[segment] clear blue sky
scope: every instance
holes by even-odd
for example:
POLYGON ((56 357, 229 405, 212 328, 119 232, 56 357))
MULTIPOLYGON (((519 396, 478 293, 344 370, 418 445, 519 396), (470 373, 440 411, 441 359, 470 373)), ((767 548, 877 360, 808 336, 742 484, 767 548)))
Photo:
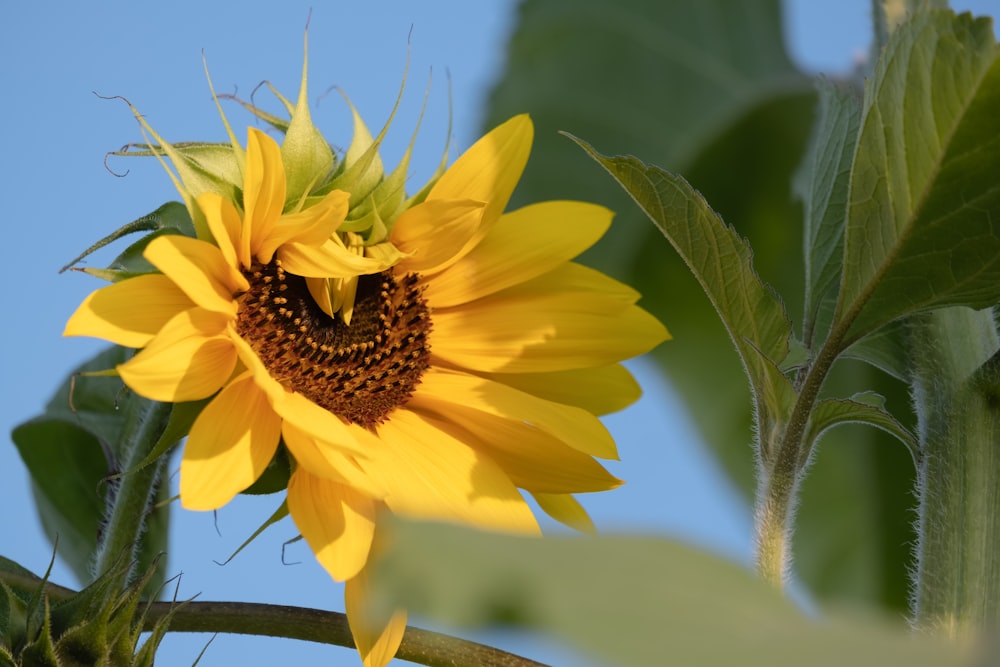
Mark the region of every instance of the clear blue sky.
MULTIPOLYGON (((132 169, 125 179, 108 174, 102 163, 105 153, 141 136, 126 106, 93 95, 126 95, 167 140, 223 140, 223 134, 202 73, 202 49, 218 91, 247 95, 264 78, 293 98, 299 81, 303 27, 312 6, 310 36, 311 98, 334 84, 345 90, 374 129, 385 119, 395 99, 410 47, 410 72, 404 105, 382 155, 394 165, 408 140, 433 67, 430 105, 417 147, 412 184, 421 184, 438 160, 445 140, 448 71, 454 98, 454 141, 460 150, 477 138, 484 97, 500 69, 516 3, 510 0, 413 2, 404 0, 341 3, 289 0, 277 11, 261 1, 141 3, 118 1, 99 3, 22 2, 7 8, 0 30, 1 144, 5 158, 0 168, 8 267, 8 308, 2 335, 4 394, 0 403, 0 433, 37 413, 70 368, 101 347, 98 341, 60 338, 65 319, 99 281, 80 274, 57 274, 58 268, 109 231, 177 196, 155 161, 113 161, 115 170, 132 169)), ((750 557, 749 511, 722 479, 682 415, 672 408, 669 389, 637 365, 647 393, 639 404, 606 420, 619 442, 623 461, 611 470, 629 483, 617 491, 583 499, 604 530, 639 530, 689 539, 744 561, 750 557)), ((242 498, 218 512, 218 534, 211 514, 173 512, 169 569, 182 576, 180 597, 257 601, 342 609, 342 592, 317 565, 302 541, 287 548, 288 566, 281 561, 282 543, 297 534, 289 520, 274 527, 226 567, 217 566, 276 508, 278 499, 242 498)), ((870 0, 788 1, 787 30, 793 55, 810 70, 845 71, 867 52, 870 0)), ((46 568, 51 549, 35 517, 26 471, 6 434, 0 451, 0 553, 39 573, 46 568)), ((358 664, 352 652, 300 642, 219 636, 200 665, 358 664)), ((349 117, 338 95, 325 97, 313 117, 328 137, 346 144, 350 136, 349 117)), ((191 664, 208 637, 199 635, 170 635, 160 651, 161 664, 191 664)), ((538 659, 565 662, 555 648, 508 638, 504 644, 538 659)), ((996 0, 952 3, 957 7, 996 12, 996 0)), ((57 564, 52 579, 75 586, 67 569, 57 564)), ((249 119, 233 108, 234 125, 245 126, 249 119)))

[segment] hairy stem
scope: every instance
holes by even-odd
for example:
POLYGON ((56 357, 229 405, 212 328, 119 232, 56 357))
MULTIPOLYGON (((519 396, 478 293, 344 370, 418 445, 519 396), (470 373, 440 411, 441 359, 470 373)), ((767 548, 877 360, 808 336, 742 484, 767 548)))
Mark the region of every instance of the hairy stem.
POLYGON ((954 637, 985 628, 994 629, 1000 618, 1000 352, 994 316, 990 310, 976 312, 966 308, 950 308, 919 317, 911 329, 913 399, 919 421, 919 437, 922 454, 918 474, 919 515, 918 520, 917 566, 914 572, 912 604, 913 621, 920 628, 954 637))
POLYGON ((116 451, 122 452, 121 472, 126 473, 112 484, 109 494, 109 509, 97 552, 94 567, 95 578, 109 571, 121 559, 128 559, 133 565, 122 570, 121 580, 112 590, 119 590, 125 587, 134 576, 134 560, 141 541, 148 509, 155 493, 161 465, 156 463, 139 468, 166 428, 171 410, 171 404, 151 401, 132 394, 125 403, 126 418, 116 451))
MULTIPOLYGON (((786 426, 777 436, 779 440, 776 446, 769 447, 765 450, 773 453, 771 457, 760 462, 755 509, 755 560, 758 573, 761 578, 779 589, 783 587, 790 569, 791 555, 791 537, 798 496, 798 489, 802 474, 809 460, 809 445, 804 440, 810 414, 827 375, 841 350, 840 344, 847 329, 845 322, 830 335, 814 361, 802 375, 798 396, 786 426)), ((769 434, 759 434, 760 438, 775 437, 769 434)), ((758 451, 765 451, 762 443, 758 443, 758 451)))

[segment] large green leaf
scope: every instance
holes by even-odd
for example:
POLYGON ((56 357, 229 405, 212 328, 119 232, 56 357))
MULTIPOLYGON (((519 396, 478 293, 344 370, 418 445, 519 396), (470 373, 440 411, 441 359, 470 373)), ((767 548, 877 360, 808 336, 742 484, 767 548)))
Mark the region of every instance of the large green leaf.
POLYGON ((949 305, 986 308, 1000 301, 1000 108, 1000 54, 989 19, 936 11, 919 14, 894 32, 876 68, 866 96, 864 115, 851 178, 842 288, 837 313, 838 319, 851 323, 850 341, 907 313, 949 305))
MULTIPOLYGON (((132 398, 117 377, 80 375, 82 373, 106 370, 125 361, 129 351, 116 346, 106 349, 76 369, 59 388, 42 414, 16 427, 12 433, 12 438, 31 476, 38 513, 47 535, 57 546, 57 551, 82 583, 90 582, 92 575, 91 568, 107 507, 107 495, 114 485, 114 475, 125 472, 119 469, 117 462, 121 460, 120 439, 125 417, 124 403, 132 398)), ((166 547, 169 511, 166 505, 149 510, 145 536, 138 552, 138 568, 144 572, 166 547)), ((164 559, 159 562, 158 575, 150 584, 150 591, 158 589, 166 565, 164 559)), ((162 503, 168 496, 167 485, 160 484, 155 499, 162 503)))
MULTIPOLYGON (((825 78, 819 78, 819 106, 811 143, 796 179, 795 188, 803 203, 804 212, 806 301, 804 311, 803 339, 807 346, 812 346, 818 320, 825 320, 827 325, 832 314, 832 301, 836 296, 835 288, 840 283, 850 170, 857 142, 861 101, 856 91, 846 84, 836 84, 825 78)), ((824 336, 826 327, 820 323, 818 335, 824 336)))
POLYGON ((511 624, 553 635, 615 665, 739 665, 768 667, 795 666, 886 665, 933 666, 961 664, 967 648, 944 639, 911 635, 902 623, 894 624, 879 618, 829 617, 820 621, 807 618, 788 601, 742 568, 690 547, 663 540, 630 537, 538 539, 479 533, 458 527, 397 522, 390 531, 389 548, 372 579, 376 603, 382 614, 400 605, 445 623, 466 627, 490 624, 511 624))
POLYGON ((791 326, 783 305, 771 288, 761 282, 752 264, 752 253, 745 240, 731 227, 724 223, 701 196, 682 178, 658 168, 647 166, 634 157, 605 157, 578 139, 582 147, 619 183, 670 242, 699 282, 717 312, 739 353, 749 378, 757 411, 755 425, 763 435, 761 458, 768 462, 768 435, 783 430, 796 397, 792 383, 778 368, 788 354, 792 335, 791 326))

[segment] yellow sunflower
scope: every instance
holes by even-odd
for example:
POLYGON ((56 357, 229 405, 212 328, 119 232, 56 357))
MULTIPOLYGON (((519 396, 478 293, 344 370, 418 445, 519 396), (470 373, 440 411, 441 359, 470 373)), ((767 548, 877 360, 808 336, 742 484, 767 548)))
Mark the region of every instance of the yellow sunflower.
POLYGON ((90 335, 142 350, 117 369, 124 382, 139 394, 159 401, 186 401, 214 396, 194 423, 184 449, 180 475, 181 504, 188 509, 216 509, 253 484, 283 442, 294 463, 286 494, 290 515, 322 565, 337 581, 346 581, 346 608, 364 665, 381 667, 396 653, 406 622, 401 612, 383 629, 364 624, 365 570, 382 508, 408 517, 449 520, 499 530, 535 534, 539 527, 520 489, 530 492, 545 512, 575 527, 586 528, 590 520, 570 494, 611 489, 621 484, 593 458, 616 458, 615 443, 596 416, 628 406, 640 390, 619 362, 645 352, 669 337, 663 325, 636 305, 638 292, 571 260, 604 235, 613 214, 597 205, 565 201, 546 202, 503 213, 530 153, 533 130, 528 116, 517 116, 487 134, 446 170, 424 199, 389 222, 389 243, 378 252, 359 253, 345 245, 337 230, 347 214, 348 195, 335 190, 307 209, 285 212, 285 178, 279 146, 262 133, 250 130, 241 210, 216 193, 196 198, 215 242, 170 235, 152 240, 144 255, 161 272, 123 280, 92 293, 69 320, 65 335, 90 335), (332 301, 325 286, 339 279, 352 287, 332 301))

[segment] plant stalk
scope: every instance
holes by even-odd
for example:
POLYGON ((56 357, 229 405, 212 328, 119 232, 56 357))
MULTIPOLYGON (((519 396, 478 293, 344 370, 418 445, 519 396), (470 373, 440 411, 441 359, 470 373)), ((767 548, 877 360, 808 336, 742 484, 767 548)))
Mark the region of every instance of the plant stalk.
POLYGON ((917 525, 918 535, 911 607, 916 627, 955 638, 977 631, 996 630, 1000 620, 1000 351, 993 311, 950 308, 919 317, 911 330, 914 405, 918 415, 918 434, 922 453, 918 474, 919 515, 917 525))
POLYGON ((810 460, 811 443, 804 442, 810 415, 827 375, 842 349, 841 344, 849 326, 849 322, 841 322, 828 338, 813 362, 802 375, 797 398, 785 428, 779 434, 758 434, 759 438, 778 437, 777 446, 763 447, 764 443, 758 443, 757 452, 772 452, 771 458, 759 460, 757 491, 754 522, 755 558, 757 572, 762 579, 780 590, 784 587, 791 566, 791 539, 799 485, 802 475, 810 460))
MULTIPOLYGON (((351 648, 355 647, 345 613, 307 608, 257 603, 236 602, 189 601, 185 602, 151 602, 145 610, 142 620, 143 630, 150 631, 165 617, 169 616, 167 632, 193 632, 242 634, 303 640, 351 648)), ((432 667, 548 667, 541 663, 489 646, 408 625, 396 658, 432 667)), ((42 588, 46 597, 53 602, 63 602, 77 595, 76 591, 45 581, 30 573, 0 568, 0 580, 14 591, 26 595, 34 595, 42 588)))
POLYGON ((154 497, 162 466, 159 462, 139 468, 156 444, 166 427, 172 408, 171 404, 153 401, 131 394, 125 402, 125 421, 116 451, 121 453, 120 472, 125 473, 110 484, 107 516, 96 555, 94 566, 94 579, 114 568, 114 564, 124 558, 130 560, 130 566, 122 570, 121 580, 111 590, 122 590, 134 577, 137 551, 142 538, 147 514, 154 497))

